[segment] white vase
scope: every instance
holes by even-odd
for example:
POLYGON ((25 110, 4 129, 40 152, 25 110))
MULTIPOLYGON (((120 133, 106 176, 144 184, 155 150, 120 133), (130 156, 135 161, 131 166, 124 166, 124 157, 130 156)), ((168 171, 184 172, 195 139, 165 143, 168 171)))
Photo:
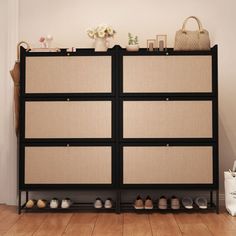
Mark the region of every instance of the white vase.
POLYGON ((139 45, 137 44, 133 45, 127 45, 126 48, 127 51, 139 51, 139 45))
POLYGON ((106 38, 96 38, 95 41, 95 51, 100 52, 98 51, 102 52, 106 52, 108 48, 107 45, 108 47, 107 43, 106 38))

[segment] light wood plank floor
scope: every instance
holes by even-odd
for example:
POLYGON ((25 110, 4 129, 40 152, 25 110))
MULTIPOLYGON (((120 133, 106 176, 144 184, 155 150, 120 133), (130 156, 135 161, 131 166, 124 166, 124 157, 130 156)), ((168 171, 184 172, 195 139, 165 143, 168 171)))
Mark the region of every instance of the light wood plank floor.
POLYGON ((165 214, 156 213, 152 214, 145 214, 125 213, 121 214, 105 213, 29 213, 18 215, 15 207, 10 206, 0 205, 0 236, 4 235, 11 236, 17 235, 18 236, 48 236, 46 235, 57 236, 61 235, 66 236, 122 236, 182 236, 180 235, 188 236, 236 236, 236 217, 232 217, 222 210, 220 214, 210 213, 199 214, 197 213, 179 213, 173 214, 169 213, 165 214))

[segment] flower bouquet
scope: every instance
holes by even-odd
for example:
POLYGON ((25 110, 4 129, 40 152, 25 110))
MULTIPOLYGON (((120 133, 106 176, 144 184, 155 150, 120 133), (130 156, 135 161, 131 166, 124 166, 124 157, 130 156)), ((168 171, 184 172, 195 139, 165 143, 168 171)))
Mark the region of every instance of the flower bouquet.
POLYGON ((111 27, 106 25, 99 25, 98 27, 94 28, 88 29, 87 33, 88 35, 91 39, 95 39, 95 51, 107 51, 108 46, 107 43, 107 38, 110 38, 115 36, 113 35, 117 32, 111 27))

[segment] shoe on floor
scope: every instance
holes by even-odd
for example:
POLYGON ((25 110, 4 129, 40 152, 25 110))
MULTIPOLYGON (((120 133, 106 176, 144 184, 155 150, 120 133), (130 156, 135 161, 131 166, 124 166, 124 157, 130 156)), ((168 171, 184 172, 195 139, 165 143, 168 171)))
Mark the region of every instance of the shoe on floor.
POLYGON ((182 204, 184 207, 184 208, 188 209, 192 209, 193 207, 193 202, 192 198, 188 197, 184 197, 182 200, 182 204))
POLYGON ((33 208, 35 205, 37 201, 35 199, 32 199, 28 200, 25 206, 27 208, 33 208))
POLYGON ((39 199, 37 202, 37 207, 40 208, 45 208, 47 204, 47 200, 43 199, 39 199))
POLYGON ((147 196, 145 200, 144 208, 147 209, 153 209, 153 202, 150 196, 147 196))
POLYGON ((197 197, 195 200, 195 204, 201 209, 207 209, 207 199, 204 197, 197 197))
POLYGON ((176 209, 180 209, 180 203, 179 199, 175 196, 172 196, 171 199, 171 209, 178 210, 176 209))
POLYGON ((52 209, 58 208, 59 204, 59 200, 57 198, 53 198, 52 200, 51 198, 50 204, 50 208, 54 208, 52 209))
POLYGON ((62 200, 61 204, 61 208, 69 208, 72 204, 72 202, 70 198, 66 198, 62 200))
POLYGON ((137 209, 144 209, 144 204, 142 199, 139 194, 136 198, 134 205, 134 208, 137 209))
POLYGON ((106 199, 105 202, 104 206, 107 210, 108 209, 112 208, 112 199, 110 198, 106 199))
POLYGON ((95 202, 94 203, 94 208, 99 209, 103 207, 102 200, 100 198, 96 198, 95 202))
POLYGON ((165 196, 161 196, 159 200, 158 205, 159 209, 167 209, 167 198, 165 196))

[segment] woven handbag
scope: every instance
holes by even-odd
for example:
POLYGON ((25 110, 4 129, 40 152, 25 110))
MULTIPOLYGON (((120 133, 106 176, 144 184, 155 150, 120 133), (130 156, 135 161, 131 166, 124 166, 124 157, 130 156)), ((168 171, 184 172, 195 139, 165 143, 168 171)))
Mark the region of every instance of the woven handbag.
POLYGON ((182 51, 184 50, 188 51, 201 50, 210 50, 210 41, 209 34, 207 30, 203 29, 202 25, 200 21, 197 17, 193 16, 190 16, 185 20, 181 29, 177 31, 175 37, 175 41, 174 50, 178 50, 182 51), (186 26, 187 22, 190 18, 195 19, 197 22, 199 29, 195 31, 190 31, 186 30, 186 26))

